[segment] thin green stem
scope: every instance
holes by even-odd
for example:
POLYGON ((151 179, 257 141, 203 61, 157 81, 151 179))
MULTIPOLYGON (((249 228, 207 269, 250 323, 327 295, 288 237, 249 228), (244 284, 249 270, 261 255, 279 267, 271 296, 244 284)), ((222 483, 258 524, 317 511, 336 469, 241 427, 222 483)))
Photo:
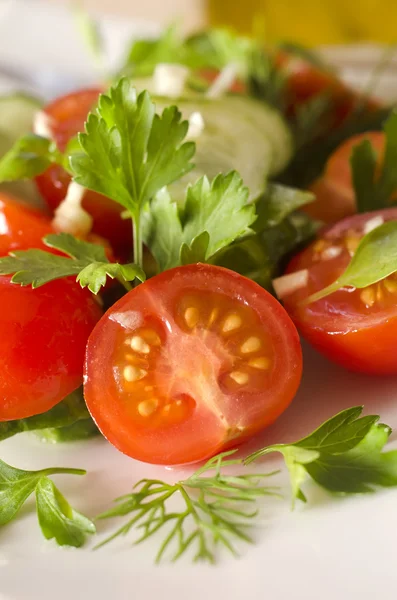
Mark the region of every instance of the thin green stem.
MULTIPOLYGON (((132 216, 133 232, 133 248, 134 262, 142 268, 143 268, 143 246, 141 234, 141 214, 139 209, 134 212, 132 216)), ((135 286, 139 283, 136 279, 135 281, 135 286)))

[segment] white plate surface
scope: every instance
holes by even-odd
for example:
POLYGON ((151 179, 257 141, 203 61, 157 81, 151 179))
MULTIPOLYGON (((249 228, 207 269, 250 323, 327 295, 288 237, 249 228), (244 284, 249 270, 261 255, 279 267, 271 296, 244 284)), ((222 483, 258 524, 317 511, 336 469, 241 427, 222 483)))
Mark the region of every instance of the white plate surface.
MULTIPOLYGON (((254 532, 255 545, 240 547, 241 557, 237 560, 224 555, 217 566, 193 565, 188 558, 174 565, 154 566, 155 541, 133 548, 127 539, 115 542, 102 550, 92 552, 93 541, 83 549, 61 549, 41 536, 32 500, 26 505, 20 518, 0 530, 0 600, 67 600, 71 598, 92 600, 127 600, 144 599, 181 600, 224 599, 233 600, 251 599, 288 600, 299 597, 308 600, 372 600, 383 597, 396 597, 397 579, 395 543, 397 527, 397 489, 363 497, 335 499, 309 485, 307 491, 310 502, 290 513, 288 501, 271 500, 264 502, 261 517, 254 532)), ((0 458, 21 468, 34 469, 57 465, 86 468, 89 474, 83 478, 62 476, 55 478, 60 488, 76 509, 92 516, 109 507, 114 498, 129 491, 132 485, 142 477, 160 477, 171 481, 186 475, 190 471, 172 470, 145 465, 126 458, 101 439, 85 443, 55 446, 42 444, 31 434, 2 442, 0 458)), ((371 378, 350 374, 329 363, 309 349, 305 349, 305 371, 302 386, 294 402, 284 415, 256 441, 256 445, 293 440, 309 432, 326 418, 346 407, 364 404, 367 413, 380 413, 384 422, 397 426, 397 378, 371 378)), ((0 16, 0 62, 22 70, 48 67, 50 75, 49 95, 54 86, 53 72, 68 74, 72 80, 95 80, 90 65, 65 13, 31 1, 10 4, 0 16)), ((103 29, 112 49, 112 60, 117 60, 131 26, 111 19, 103 29)), ((135 33, 156 32, 153 24, 136 23, 131 27, 135 33)), ((277 457, 270 458, 257 469, 266 470, 283 467, 277 457)), ((99 525, 99 540, 110 531, 111 522, 99 525)), ((284 472, 277 480, 288 496, 288 480, 284 472)))

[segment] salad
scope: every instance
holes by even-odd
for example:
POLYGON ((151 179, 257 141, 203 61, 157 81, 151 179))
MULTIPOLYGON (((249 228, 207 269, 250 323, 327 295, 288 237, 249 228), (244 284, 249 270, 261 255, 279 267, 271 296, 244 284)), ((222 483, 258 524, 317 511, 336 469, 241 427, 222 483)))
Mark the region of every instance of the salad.
MULTIPOLYGON (((328 359, 354 371, 375 375, 397 375, 395 298, 397 290, 397 113, 369 95, 351 90, 314 54, 292 44, 269 48, 225 30, 210 30, 184 39, 171 27, 159 39, 134 41, 118 74, 105 73, 96 88, 79 90, 46 103, 22 94, 0 97, 0 302, 3 309, 0 318, 0 440, 29 431, 54 444, 100 436, 132 459, 159 465, 192 465, 190 477, 172 484, 145 478, 104 514, 86 516, 73 509, 51 478, 60 472, 83 476, 84 470, 52 467, 30 472, 0 461, 0 526, 17 518, 25 501, 35 493, 38 521, 44 536, 62 545, 81 546, 96 530, 97 519, 123 517, 123 525, 98 546, 136 529, 139 542, 159 534, 158 560, 167 555, 175 559, 192 550, 194 558, 215 562, 219 545, 235 554, 235 541, 250 541, 249 529, 265 497, 279 495, 266 468, 251 470, 249 465, 276 451, 283 456, 291 480, 292 502, 307 501, 304 484, 310 479, 332 493, 357 494, 397 485, 397 451, 383 451, 392 430, 375 415, 362 415, 363 406, 344 410, 295 443, 275 444, 244 454, 244 443, 271 424, 289 407, 299 387, 303 368, 300 335, 328 359), (171 499, 178 496, 183 509, 175 510, 171 499)), ((93 24, 85 16, 85 31, 101 65, 101 47, 93 24)))

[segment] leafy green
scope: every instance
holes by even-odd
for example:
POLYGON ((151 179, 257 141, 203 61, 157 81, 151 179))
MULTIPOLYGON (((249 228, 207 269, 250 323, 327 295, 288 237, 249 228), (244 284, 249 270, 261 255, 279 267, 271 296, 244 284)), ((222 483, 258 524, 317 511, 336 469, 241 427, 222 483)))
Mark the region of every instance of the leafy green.
POLYGON ((361 416, 363 407, 353 407, 339 413, 325 422, 310 435, 296 442, 288 444, 278 444, 263 448, 249 456, 244 463, 248 464, 270 453, 277 452, 282 454, 289 472, 291 482, 293 502, 297 499, 307 501, 302 489, 302 485, 309 477, 329 491, 348 494, 370 492, 377 486, 386 487, 397 485, 397 451, 382 452, 391 432, 389 427, 378 423, 379 415, 361 416))
POLYGON ((60 443, 65 443, 83 440, 99 435, 99 431, 91 418, 81 419, 74 422, 69 425, 53 427, 37 430, 35 432, 37 436, 41 441, 55 444, 60 443))
POLYGON ((393 112, 387 120, 384 126, 385 137, 386 141, 385 146, 385 153, 380 173, 378 175, 377 162, 377 155, 372 146, 370 140, 364 140, 359 144, 353 148, 351 159, 352 178, 355 191, 357 208, 359 212, 365 212, 371 210, 375 210, 387 207, 391 203, 393 194, 397 191, 397 112, 393 112))
POLYGON ((90 16, 83 6, 82 2, 73 2, 73 13, 76 26, 89 52, 92 57, 99 72, 106 77, 105 58, 105 51, 104 44, 99 25, 97 21, 90 16))
POLYGON ((305 214, 294 212, 299 207, 311 201, 313 196, 309 193, 274 184, 269 184, 265 195, 257 201, 256 206, 258 217, 251 227, 256 233, 242 237, 220 251, 211 259, 212 263, 231 269, 253 280, 266 289, 272 292, 272 279, 281 273, 284 265, 292 253, 297 251, 301 246, 309 242, 314 237, 318 224, 305 214))
POLYGON ((106 282, 107 276, 120 279, 124 284, 137 278, 142 282, 146 278, 142 269, 134 264, 123 265, 109 262, 106 256, 105 250, 102 246, 83 241, 65 233, 58 234, 48 234, 43 241, 50 247, 63 252, 70 258, 37 249, 31 249, 24 251, 16 251, 12 253, 8 257, 0 258, 0 274, 14 274, 11 281, 24 286, 31 285, 34 289, 54 280, 75 275, 83 288, 87 287, 92 293, 97 294, 101 288, 106 282))
POLYGON ((161 116, 155 114, 155 106, 146 90, 138 95, 130 80, 123 78, 106 94, 100 96, 96 114, 90 113, 86 125, 86 132, 78 135, 82 151, 73 155, 71 159, 71 165, 75 181, 88 188, 103 194, 119 203, 132 212, 143 206, 156 195, 159 190, 181 177, 194 166, 190 162, 196 146, 191 142, 182 143, 187 133, 188 121, 181 121, 181 114, 175 106, 165 108, 161 116))
POLYGON ((173 544, 172 560, 176 560, 190 548, 196 546, 194 559, 215 563, 215 550, 218 545, 224 547, 233 554, 237 554, 232 541, 239 540, 252 542, 246 530, 250 525, 250 520, 257 515, 257 510, 248 510, 246 506, 255 505, 257 498, 270 495, 276 495, 276 488, 261 485, 262 481, 273 473, 266 475, 261 474, 225 475, 220 470, 226 467, 241 465, 242 460, 229 458, 236 450, 232 450, 213 457, 187 479, 171 484, 158 480, 144 479, 137 483, 133 492, 118 499, 115 507, 99 516, 100 519, 126 516, 130 514, 131 518, 119 529, 98 546, 102 546, 121 535, 126 535, 134 528, 141 534, 135 542, 140 543, 153 536, 166 525, 170 525, 157 553, 156 562, 160 561, 173 544), (168 510, 168 500, 175 495, 179 496, 185 507, 179 511, 168 510), (213 475, 205 475, 211 471, 213 475))
POLYGON ((64 400, 48 411, 44 413, 23 419, 0 422, 0 441, 9 438, 16 434, 28 431, 32 431, 69 426, 82 420, 88 420, 89 414, 83 396, 82 387, 67 396, 64 400))
POLYGON ((184 206, 180 208, 172 200, 167 191, 160 193, 151 204, 150 210, 144 215, 143 232, 143 239, 156 259, 161 270, 192 262, 206 261, 218 251, 246 232, 255 219, 255 208, 253 204, 248 204, 248 191, 236 171, 225 175, 220 174, 210 183, 206 177, 202 177, 193 185, 188 187, 184 206))
POLYGON ((343 287, 364 288, 376 283, 397 271, 397 221, 389 221, 377 227, 365 235, 361 240, 354 255, 345 271, 339 277, 336 281, 325 288, 313 294, 306 299, 304 303, 311 303, 321 299, 329 295, 343 287))
POLYGON ((0 460, 0 525, 5 525, 14 519, 23 505, 32 493, 36 492, 36 503, 39 522, 46 539, 55 538, 59 545, 81 546, 84 541, 85 533, 95 533, 95 527, 93 523, 72 509, 48 476, 62 474, 85 475, 85 470, 62 468, 51 468, 34 471, 21 470, 6 464, 0 460))
POLYGON ((38 481, 35 489, 36 493, 36 498, 37 514, 40 526, 44 536, 47 539, 55 539, 59 546, 67 545, 77 547, 81 547, 84 543, 86 534, 95 534, 96 530, 94 523, 86 517, 72 508, 65 498, 51 480, 47 477, 41 477, 38 481))
POLYGON ((192 69, 208 68, 221 69, 231 62, 237 65, 241 75, 245 74, 248 69, 250 55, 256 43, 248 38, 236 35, 233 31, 226 29, 214 29, 196 34, 184 39, 176 25, 170 25, 157 39, 142 39, 134 40, 131 46, 121 72, 136 77, 146 77, 152 75, 157 63, 175 63, 184 65, 192 69))
POLYGON ((62 163, 62 158, 54 143, 49 139, 32 134, 27 134, 17 140, 11 149, 4 155, 0 161, 0 182, 10 181, 14 181, 22 179, 30 179, 43 172, 53 163, 62 163))

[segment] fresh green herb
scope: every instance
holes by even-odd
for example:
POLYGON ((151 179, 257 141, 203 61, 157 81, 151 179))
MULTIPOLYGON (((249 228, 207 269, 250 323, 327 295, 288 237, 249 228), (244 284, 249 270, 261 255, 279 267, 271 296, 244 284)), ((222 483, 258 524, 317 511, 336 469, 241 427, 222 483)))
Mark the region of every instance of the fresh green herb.
POLYGON ((259 49, 251 54, 250 59, 248 83, 250 94, 283 112, 286 106, 286 74, 276 65, 275 56, 270 52, 266 52, 263 50, 259 49))
POLYGON ((98 546, 101 546, 121 535, 127 535, 134 527, 142 533, 135 543, 140 543, 154 535, 165 526, 167 533, 157 554, 156 561, 160 561, 173 544, 172 560, 176 560, 190 548, 196 546, 194 559, 215 563, 215 551, 218 546, 223 546, 233 554, 237 554, 233 542, 237 540, 252 542, 248 532, 250 521, 257 515, 257 510, 248 510, 245 506, 251 507, 259 497, 277 495, 276 488, 261 485, 262 480, 273 474, 224 475, 220 470, 226 467, 242 465, 242 460, 228 458, 236 451, 229 451, 212 458, 187 479, 171 485, 162 481, 144 479, 136 485, 133 492, 118 499, 115 507, 100 515, 101 519, 132 515, 128 522, 98 546), (168 509, 168 501, 174 496, 178 496, 184 506, 179 512, 173 508, 168 509))
POLYGON ((272 452, 278 452, 282 454, 290 474, 293 502, 297 499, 307 501, 301 486, 309 477, 324 488, 332 492, 348 494, 371 492, 376 486, 387 487, 397 485, 397 451, 382 452, 392 430, 387 425, 377 423, 379 419, 378 415, 361 416, 362 407, 354 407, 341 412, 324 423, 310 435, 297 442, 289 444, 278 444, 261 449, 248 457, 245 462, 248 464, 272 452))
POLYGON ((85 533, 95 534, 95 526, 91 521, 70 507, 66 500, 48 477, 52 475, 62 474, 85 475, 85 470, 64 468, 50 468, 37 471, 27 471, 18 469, 0 461, 0 525, 5 525, 15 518, 21 508, 28 498, 35 492, 38 519, 44 536, 48 539, 55 538, 59 545, 68 545, 78 547, 84 543, 85 533))
POLYGON ((102 36, 98 22, 90 16, 88 12, 84 8, 81 2, 77 1, 72 4, 74 20, 75 20, 76 26, 89 52, 93 59, 98 72, 106 79, 107 77, 105 62, 105 50, 102 36))
POLYGON ((0 422, 0 441, 22 432, 41 430, 49 428, 59 428, 72 425, 82 420, 84 421, 89 418, 89 413, 84 401, 82 387, 70 394, 61 402, 51 409, 44 413, 26 418, 17 420, 0 422))
POLYGON ((235 171, 225 175, 220 174, 210 183, 206 177, 202 177, 193 185, 188 187, 184 206, 180 207, 173 201, 167 191, 162 191, 151 204, 150 209, 145 215, 143 231, 143 239, 156 259, 161 270, 165 270, 181 264, 206 261, 217 252, 237 238, 246 233, 255 219, 255 206, 248 203, 248 191, 241 178, 235 171))
POLYGON ((2 158, 0 162, 0 182, 21 180, 22 179, 30 179, 43 172, 53 163, 64 165, 63 157, 51 140, 32 134, 27 134, 16 141, 14 145, 2 158))
POLYGON ((89 439, 100 434, 100 433, 94 422, 91 418, 84 418, 86 419, 81 419, 69 425, 59 427, 52 427, 34 431, 36 435, 42 442, 55 444, 72 442, 89 439))
POLYGON ((372 146, 370 140, 364 140, 353 149, 351 159, 352 178, 355 191, 357 208, 359 212, 363 212, 380 209, 389 206, 397 189, 397 112, 393 112, 384 125, 385 141, 385 153, 381 168, 380 174, 378 174, 377 163, 377 155, 372 146))
POLYGON ((292 127, 295 145, 295 153, 301 149, 306 147, 323 135, 331 128, 333 115, 332 114, 333 108, 332 101, 328 93, 326 92, 315 96, 297 107, 295 117, 291 125, 292 127))
POLYGON ((397 271, 397 221, 389 221, 377 227, 365 235, 361 240, 358 247, 347 268, 337 280, 325 288, 313 294, 303 301, 306 303, 311 303, 321 299, 335 292, 343 287, 364 288, 376 283, 397 271))
POLYGON ((78 135, 82 152, 73 154, 70 161, 75 181, 90 189, 103 194, 119 203, 127 209, 132 217, 134 228, 134 257, 137 264, 142 266, 141 212, 148 202, 152 200, 161 189, 181 177, 194 166, 190 161, 195 151, 194 142, 183 142, 188 129, 188 121, 181 121, 181 114, 175 106, 165 108, 161 116, 155 114, 155 106, 146 90, 138 95, 130 80, 123 78, 110 90, 109 94, 100 96, 96 114, 90 112, 86 125, 86 132, 78 135))
POLYGON ((110 263, 106 256, 105 250, 102 246, 86 242, 78 239, 69 234, 62 233, 45 236, 44 241, 49 247, 65 252, 70 258, 53 254, 39 249, 31 249, 24 251, 14 251, 9 257, 0 258, 0 274, 14 274, 11 281, 24 286, 31 285, 34 289, 54 280, 75 275, 81 286, 86 287, 95 295, 106 284, 107 276, 118 279, 126 288, 130 290, 128 283, 136 278, 141 281, 145 281, 145 275, 142 269, 134 264, 126 264, 110 263))
POLYGON ((272 292, 272 279, 280 274, 284 264, 292 253, 308 242, 314 237, 317 227, 317 223, 303 213, 294 212, 300 207, 312 201, 313 197, 310 193, 275 184, 268 184, 266 192, 256 203, 258 217, 251 227, 256 233, 242 237, 220 251, 211 259, 212 263, 229 268, 253 280, 266 289, 272 292))

